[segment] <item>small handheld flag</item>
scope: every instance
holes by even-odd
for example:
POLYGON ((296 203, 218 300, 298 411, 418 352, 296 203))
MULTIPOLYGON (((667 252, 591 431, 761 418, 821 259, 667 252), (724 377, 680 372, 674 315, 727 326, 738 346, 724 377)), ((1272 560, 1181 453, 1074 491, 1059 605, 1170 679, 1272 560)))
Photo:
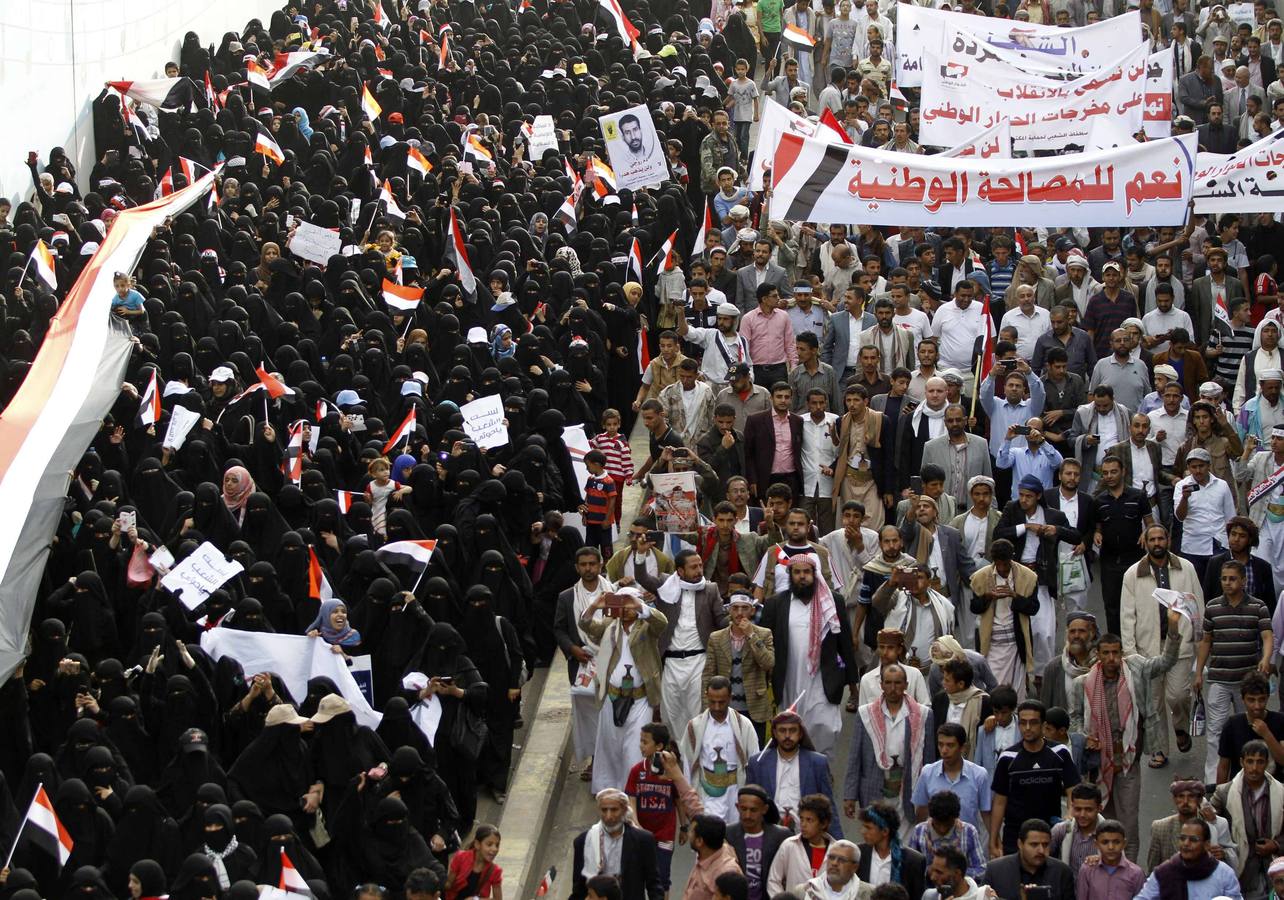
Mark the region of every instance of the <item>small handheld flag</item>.
POLYGON ((276 399, 284 396, 294 394, 293 390, 288 387, 266 371, 261 364, 256 369, 256 374, 271 398, 276 399))
POLYGON ((715 230, 716 224, 714 220, 712 204, 706 196, 704 216, 700 227, 698 231, 692 252, 693 257, 703 254, 707 234, 715 230))
POLYGON ((320 601, 332 599, 334 595, 314 548, 309 545, 309 598, 320 601))
POLYGON ((18 842, 24 835, 29 839, 57 858, 59 868, 66 864, 72 853, 74 846, 74 841, 59 819, 52 803, 42 784, 38 784, 35 794, 21 825, 4 867, 8 869, 18 842))
MULTIPOLYGON (((378 118, 382 111, 382 107, 375 99, 373 95, 370 91, 368 85, 363 84, 361 105, 364 113, 371 122, 378 118)), ((375 8, 379 8, 378 3, 375 8)))
POLYGON ((31 260, 34 266, 35 274, 53 290, 57 290, 57 280, 54 255, 43 239, 39 239, 33 250, 31 260))
POLYGON ((391 307, 404 312, 409 312, 417 309, 422 299, 423 289, 418 287, 411 287, 399 285, 385 277, 382 283, 383 300, 391 307))
POLYGON ((657 271, 658 275, 663 276, 673 258, 673 250, 676 240, 678 232, 675 230, 664 243, 659 253, 660 262, 657 271))
POLYGON ((411 146, 408 147, 407 168, 420 174, 425 176, 432 171, 433 167, 431 163, 427 160, 417 147, 411 146))
POLYGON ((451 206, 448 229, 447 244, 443 255, 448 259, 453 258, 464 295, 471 298, 476 295, 476 280, 468 257, 467 250, 459 226, 457 214, 451 206))
POLYGON ((281 165, 285 162, 284 154, 279 145, 260 123, 256 134, 255 151, 272 160, 276 165, 281 165))
POLYGON ((161 393, 158 378, 158 371, 153 368, 150 382, 141 399, 139 415, 141 424, 145 426, 156 424, 161 418, 161 393))
POLYGON ((416 409, 412 406, 409 412, 401 424, 391 436, 381 452, 386 456, 400 443, 404 441, 408 448, 410 438, 416 426, 416 409))

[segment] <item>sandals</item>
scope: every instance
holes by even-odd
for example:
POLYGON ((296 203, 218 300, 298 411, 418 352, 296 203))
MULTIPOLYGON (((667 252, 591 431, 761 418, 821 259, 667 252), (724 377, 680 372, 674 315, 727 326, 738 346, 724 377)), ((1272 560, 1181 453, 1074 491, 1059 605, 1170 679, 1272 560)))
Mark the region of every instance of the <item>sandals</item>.
POLYGON ((579 774, 580 781, 588 782, 591 781, 593 773, 593 764, 591 759, 590 762, 583 768, 579 774))
POLYGON ((1188 732, 1177 730, 1175 733, 1176 745, 1179 751, 1183 753, 1189 752, 1192 746, 1192 738, 1188 732))
POLYGON ((1158 751, 1153 753, 1149 762, 1149 767, 1153 769, 1158 769, 1167 766, 1168 762, 1167 756, 1162 751, 1158 751))

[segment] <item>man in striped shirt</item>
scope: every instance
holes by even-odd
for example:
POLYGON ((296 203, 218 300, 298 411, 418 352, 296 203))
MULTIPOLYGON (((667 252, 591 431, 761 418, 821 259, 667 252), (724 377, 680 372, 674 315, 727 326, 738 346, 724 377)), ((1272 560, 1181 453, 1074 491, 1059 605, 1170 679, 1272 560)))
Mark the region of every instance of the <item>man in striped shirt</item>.
POLYGON ((1233 392, 1241 361, 1252 347, 1255 331, 1251 323, 1251 304, 1246 298, 1232 308, 1230 325, 1216 319, 1210 337, 1209 345, 1203 351, 1214 365, 1214 376, 1228 394, 1233 392))
POLYGON ((1206 698, 1206 731, 1209 747, 1205 765, 1205 783, 1216 783, 1218 744, 1224 724, 1232 712, 1245 712, 1239 689, 1243 676, 1255 670, 1268 675, 1273 646, 1273 636, 1270 611, 1263 601, 1244 593, 1245 567, 1240 561, 1232 559, 1223 564, 1221 575, 1222 596, 1209 601, 1204 610, 1204 635, 1198 647, 1195 672, 1192 688, 1195 695, 1199 694, 1205 678, 1204 669, 1207 664, 1208 692, 1206 698))

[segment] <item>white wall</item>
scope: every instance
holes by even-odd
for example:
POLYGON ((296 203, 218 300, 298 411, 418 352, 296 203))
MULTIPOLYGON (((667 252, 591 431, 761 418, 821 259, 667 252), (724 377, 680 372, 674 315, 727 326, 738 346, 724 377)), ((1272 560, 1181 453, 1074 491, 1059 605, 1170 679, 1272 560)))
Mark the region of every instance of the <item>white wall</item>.
POLYGON ((107 80, 139 80, 162 77, 165 62, 176 59, 184 33, 195 30, 204 46, 217 45, 225 31, 240 31, 251 18, 267 19, 275 5, 268 0, 0 0, 0 137, 0 196, 17 199, 31 196, 31 181, 25 162, 29 150, 38 152, 43 165, 52 146, 64 146, 77 166, 83 192, 93 161, 91 103, 107 80))

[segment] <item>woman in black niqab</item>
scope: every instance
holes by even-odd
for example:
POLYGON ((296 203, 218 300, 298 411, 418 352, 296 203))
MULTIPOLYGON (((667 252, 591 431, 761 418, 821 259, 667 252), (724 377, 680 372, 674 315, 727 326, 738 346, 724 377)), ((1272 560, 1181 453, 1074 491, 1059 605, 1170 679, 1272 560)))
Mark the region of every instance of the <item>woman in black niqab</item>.
POLYGON ((139 860, 151 860, 170 870, 178 866, 182 856, 182 849, 179 828, 175 819, 163 808, 152 789, 145 785, 136 785, 128 789, 124 797, 123 812, 107 848, 106 869, 109 884, 114 891, 123 895, 128 890, 128 873, 139 860))

